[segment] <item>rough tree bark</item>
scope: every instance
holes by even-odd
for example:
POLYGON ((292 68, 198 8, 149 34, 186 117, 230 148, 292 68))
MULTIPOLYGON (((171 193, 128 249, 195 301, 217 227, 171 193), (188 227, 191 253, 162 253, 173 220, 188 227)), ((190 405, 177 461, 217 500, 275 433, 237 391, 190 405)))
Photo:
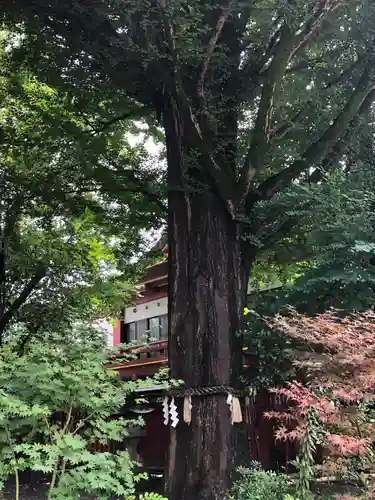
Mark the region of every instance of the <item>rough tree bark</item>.
MULTIPOLYGON (((213 189, 202 158, 202 168, 190 166, 189 147, 181 118, 171 104, 164 111, 164 121, 168 159, 169 211, 169 318, 170 332, 169 351, 171 374, 173 378, 183 380, 187 388, 224 385, 234 387, 238 386, 242 360, 241 338, 238 334, 243 316, 251 259, 243 260, 243 244, 238 223, 231 217, 223 200, 213 189)), ((227 394, 192 398, 192 421, 189 426, 180 419, 180 423, 176 429, 171 429, 167 483, 168 498, 175 500, 214 500, 222 497, 228 486, 233 466, 236 460, 235 434, 241 430, 231 424, 229 408, 226 402, 227 394)), ((178 401, 179 408, 181 416, 182 401, 178 401)))

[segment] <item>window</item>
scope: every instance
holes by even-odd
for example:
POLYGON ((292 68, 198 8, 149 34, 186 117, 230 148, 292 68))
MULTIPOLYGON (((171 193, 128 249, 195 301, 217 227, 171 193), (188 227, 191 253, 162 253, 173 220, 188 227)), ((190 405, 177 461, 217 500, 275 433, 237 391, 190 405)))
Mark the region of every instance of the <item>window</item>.
POLYGON ((155 339, 159 339, 160 335, 160 319, 159 317, 149 318, 149 332, 150 338, 155 339))
POLYGON ((130 323, 128 326, 128 342, 133 342, 137 340, 137 334, 136 323, 134 322, 135 323, 130 323))
POLYGON ((160 316, 160 339, 163 340, 167 340, 168 338, 168 315, 166 314, 167 315, 160 316))
POLYGON ((159 316, 147 319, 136 321, 138 322, 128 323, 126 326, 126 342, 137 342, 141 341, 146 340, 150 338, 154 340, 166 340, 168 337, 168 315, 159 316))
POLYGON ((161 316, 155 317, 150 319, 149 321, 149 325, 150 337, 157 340, 163 340, 167 339, 168 335, 168 315, 163 315, 161 316))
POLYGON ((146 341, 149 335, 148 331, 149 329, 149 324, 147 319, 143 319, 136 322, 136 326, 137 338, 138 341, 146 341))
POLYGON ((132 343, 141 341, 146 339, 147 335, 148 325, 147 320, 140 320, 140 321, 129 323, 125 325, 126 337, 124 340, 125 343, 132 343))

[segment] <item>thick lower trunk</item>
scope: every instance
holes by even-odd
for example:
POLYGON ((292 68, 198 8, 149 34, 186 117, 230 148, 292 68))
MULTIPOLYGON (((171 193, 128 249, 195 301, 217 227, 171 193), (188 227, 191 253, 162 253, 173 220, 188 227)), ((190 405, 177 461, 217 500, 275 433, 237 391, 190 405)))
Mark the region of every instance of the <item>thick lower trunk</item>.
MULTIPOLYGON (((243 262, 238 224, 230 218, 223 202, 208 185, 195 188, 186 185, 186 179, 195 174, 185 163, 186 157, 177 119, 170 113, 165 119, 167 142, 169 179, 169 326, 169 351, 171 374, 173 378, 183 380, 186 388, 196 388, 204 386, 238 386, 242 360, 242 343, 239 335, 247 286, 248 266, 243 262)), ((241 425, 232 425, 226 393, 212 396, 192 396, 192 421, 189 426, 182 421, 182 400, 178 400, 180 422, 175 429, 171 428, 166 488, 169 500, 221 500, 228 487, 236 456, 236 435, 241 425)), ((201 175, 198 168, 197 177, 201 175)))

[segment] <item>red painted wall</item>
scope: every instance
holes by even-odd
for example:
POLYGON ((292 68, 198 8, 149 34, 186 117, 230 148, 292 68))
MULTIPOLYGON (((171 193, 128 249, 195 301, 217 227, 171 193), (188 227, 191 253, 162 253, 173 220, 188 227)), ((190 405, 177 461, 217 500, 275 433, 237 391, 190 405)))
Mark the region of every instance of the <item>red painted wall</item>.
POLYGON ((121 324, 120 320, 116 320, 115 323, 115 325, 113 331, 113 346, 115 346, 121 343, 121 324))

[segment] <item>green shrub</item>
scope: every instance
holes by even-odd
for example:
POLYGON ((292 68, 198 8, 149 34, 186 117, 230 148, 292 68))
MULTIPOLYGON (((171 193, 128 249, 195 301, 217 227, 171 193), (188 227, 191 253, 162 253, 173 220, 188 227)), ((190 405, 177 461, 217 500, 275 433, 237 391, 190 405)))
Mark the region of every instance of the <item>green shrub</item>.
POLYGON ((136 500, 136 498, 139 500, 168 500, 167 498, 157 493, 153 493, 151 491, 150 493, 146 493, 142 494, 138 497, 133 496, 127 497, 127 500, 136 500))
POLYGON ((161 496, 160 494, 154 493, 146 493, 140 496, 140 500, 167 500, 166 497, 161 496))
POLYGON ((76 341, 74 337, 68 342, 56 340, 31 342, 23 356, 19 356, 8 344, 0 348, 0 488, 9 477, 14 476, 16 484, 15 499, 19 500, 19 472, 27 469, 44 473, 51 479, 47 500, 67 499, 78 500, 83 492, 105 499, 114 495, 125 498, 135 494, 135 483, 145 476, 134 472, 135 465, 127 452, 107 453, 96 453, 91 450, 94 443, 122 442, 127 433, 129 427, 143 424, 139 419, 128 420, 120 419, 111 420, 111 416, 118 413, 130 393, 144 382, 120 381, 114 372, 105 368, 106 355, 101 345, 97 341, 81 335, 76 341))
POLYGON ((278 474, 253 468, 251 469, 241 468, 238 470, 240 478, 233 484, 231 500, 283 500, 287 498, 291 499, 293 497, 288 496, 290 489, 285 475, 278 474))

